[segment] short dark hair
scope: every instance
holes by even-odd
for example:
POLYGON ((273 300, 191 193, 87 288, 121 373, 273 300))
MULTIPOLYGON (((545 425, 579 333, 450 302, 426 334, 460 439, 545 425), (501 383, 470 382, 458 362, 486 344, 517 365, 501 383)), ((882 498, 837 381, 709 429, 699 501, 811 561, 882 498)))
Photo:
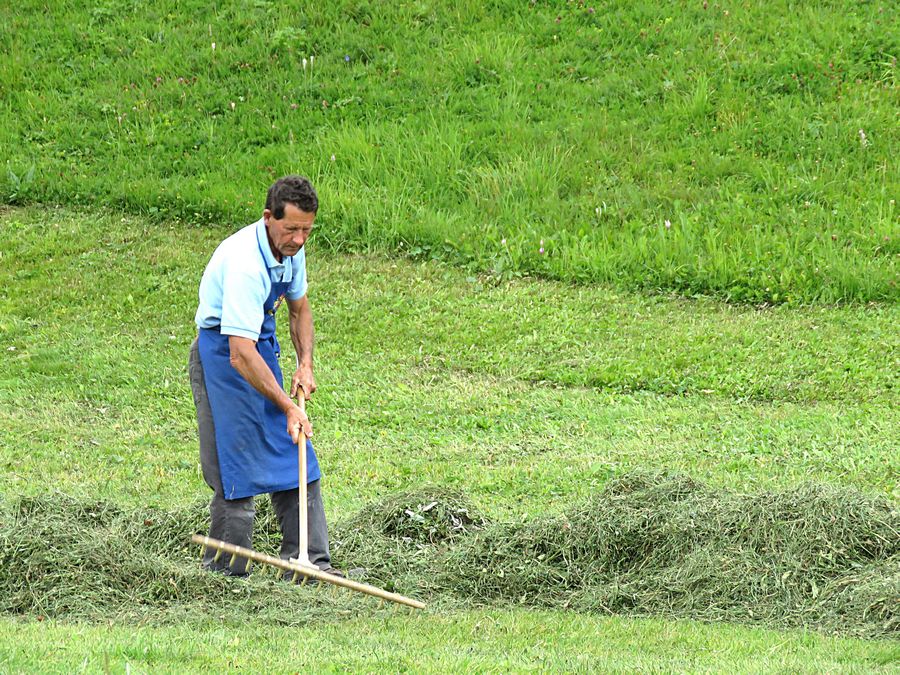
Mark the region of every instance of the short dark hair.
POLYGON ((318 195, 307 177, 296 175, 289 175, 279 179, 269 188, 266 199, 265 208, 271 211, 275 218, 281 220, 284 216, 285 204, 292 204, 301 211, 308 213, 316 213, 318 209, 318 195))

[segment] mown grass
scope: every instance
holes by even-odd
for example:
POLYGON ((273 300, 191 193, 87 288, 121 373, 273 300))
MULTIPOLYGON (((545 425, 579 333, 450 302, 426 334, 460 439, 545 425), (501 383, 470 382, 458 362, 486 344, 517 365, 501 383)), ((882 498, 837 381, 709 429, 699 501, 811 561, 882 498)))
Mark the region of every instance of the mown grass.
MULTIPOLYGON (((705 485, 685 475, 633 471, 611 479, 603 489, 555 514, 521 514, 502 520, 488 519, 457 489, 428 484, 389 495, 329 524, 332 554, 336 563, 363 568, 366 582, 425 601, 430 612, 440 613, 465 607, 526 607, 629 616, 740 622, 771 628, 807 629, 844 637, 896 638, 900 629, 900 511, 890 499, 865 495, 855 490, 811 483, 742 495, 705 485)), ((280 626, 303 626, 322 614, 366 611, 366 596, 323 597, 318 588, 299 590, 283 582, 275 569, 261 565, 249 580, 238 582, 202 571, 185 533, 206 532, 209 514, 203 499, 168 508, 124 507, 113 502, 53 492, 0 504, 0 614, 113 623, 197 624, 214 618, 224 623, 270 623, 280 626)), ((260 501, 252 548, 268 555, 277 554, 282 536, 267 500, 260 501)))
POLYGON ((0 144, 9 172, 0 178, 0 198, 7 202, 103 205, 157 220, 224 224, 248 220, 271 178, 294 170, 311 176, 322 194, 320 245, 343 251, 381 251, 448 260, 503 278, 524 274, 754 302, 782 303, 896 301, 898 254, 896 80, 898 45, 888 3, 840 3, 614 2, 601 4, 548 2, 370 3, 363 0, 291 7, 265 0, 219 3, 214 12, 201 2, 57 3, 50 9, 28 0, 0 8, 0 44, 7 56, 0 64, 0 144))

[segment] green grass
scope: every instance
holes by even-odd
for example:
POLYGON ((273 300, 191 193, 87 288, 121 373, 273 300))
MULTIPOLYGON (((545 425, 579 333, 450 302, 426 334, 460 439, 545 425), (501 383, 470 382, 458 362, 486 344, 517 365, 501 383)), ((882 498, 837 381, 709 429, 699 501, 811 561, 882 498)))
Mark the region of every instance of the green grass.
MULTIPOLYGON (((268 182, 289 171, 310 175, 323 198, 310 258, 320 388, 311 407, 332 524, 383 497, 430 483, 460 489, 490 518, 516 522, 561 513, 633 468, 683 472, 719 488, 750 492, 815 480, 899 499, 898 286, 897 41, 887 3, 610 2, 373 3, 362 0, 289 7, 266 0, 209 5, 196 2, 25 2, 0 6, 0 203, 28 207, 0 212, 0 501, 51 491, 128 506, 183 507, 208 494, 199 472, 192 404, 185 373, 199 274, 218 240, 259 213, 268 182)), ((864 672, 898 669, 899 642, 851 640, 801 632, 494 606, 476 609, 442 598, 422 617, 395 616, 335 599, 315 625, 270 626, 275 607, 246 622, 183 620, 162 611, 158 622, 106 625, 0 618, 0 670, 158 672, 243 670, 581 671, 864 672)))
MULTIPOLYGON (((337 255, 319 249, 315 240, 310 251, 311 299, 316 319, 318 391, 311 409, 326 480, 326 508, 333 523, 386 494, 428 483, 460 488, 491 518, 517 519, 559 512, 631 468, 679 470, 717 485, 746 492, 813 479, 897 497, 897 305, 758 309, 533 280, 499 282, 438 263, 337 255)), ((185 372, 197 283, 213 247, 230 229, 148 224, 139 219, 66 210, 10 210, 0 216, 0 490, 7 498, 51 490, 128 505, 186 505, 208 493, 199 473, 192 405, 185 372)), ((264 623, 107 626, 0 620, 0 663, 4 669, 145 669, 157 671, 296 668, 519 671, 533 668, 586 670, 863 671, 897 667, 897 641, 848 641, 795 631, 773 632, 733 625, 598 617, 572 612, 442 606, 421 618, 390 618, 372 609, 344 615, 338 601, 320 626, 276 627, 264 623)))
MULTIPOLYGON (((686 301, 523 280, 491 286, 444 265, 398 263, 371 257, 320 256, 313 250, 309 264, 317 332, 317 378, 321 386, 311 409, 329 485, 329 509, 354 510, 368 498, 426 480, 463 488, 487 510, 545 511, 592 493, 610 476, 635 467, 683 470, 722 486, 783 485, 805 479, 820 479, 885 492, 896 491, 899 466, 896 454, 898 311, 897 306, 755 310, 706 301, 686 301), (464 469, 477 456, 479 471, 464 469)), ((51 211, 36 222, 26 211, 12 211, 2 218, 0 287, 0 415, 8 445, 0 485, 16 491, 35 491, 47 480, 65 490, 139 503, 163 503, 196 493, 199 479, 192 401, 184 371, 200 274, 223 229, 146 226, 135 220, 51 211)))
POLYGON ((213 13, 200 2, 56 3, 51 10, 30 0, 0 7, 0 145, 8 171, 0 179, 0 199, 9 203, 56 203, 111 207, 159 222, 240 223, 259 212, 263 191, 274 176, 294 171, 310 175, 322 194, 319 243, 340 251, 384 251, 416 258, 448 260, 502 279, 525 274, 577 282, 606 282, 622 287, 711 295, 737 302, 794 304, 897 301, 898 275, 897 57, 900 47, 890 25, 889 3, 789 3, 613 2, 594 5, 555 2, 371 3, 361 0, 291 8, 266 0, 219 3, 213 13))
POLYGON ((691 622, 615 619, 556 612, 512 610, 476 611, 410 617, 382 614, 353 617, 324 617, 314 625, 286 629, 256 625, 241 626, 206 624, 188 627, 104 626, 67 623, 0 621, 0 669, 11 671, 76 672, 220 672, 238 670, 250 672, 469 672, 500 673, 534 671, 551 672, 735 672, 758 673, 785 672, 894 672, 900 655, 896 643, 825 638, 810 633, 785 634, 743 627, 727 628, 691 622))

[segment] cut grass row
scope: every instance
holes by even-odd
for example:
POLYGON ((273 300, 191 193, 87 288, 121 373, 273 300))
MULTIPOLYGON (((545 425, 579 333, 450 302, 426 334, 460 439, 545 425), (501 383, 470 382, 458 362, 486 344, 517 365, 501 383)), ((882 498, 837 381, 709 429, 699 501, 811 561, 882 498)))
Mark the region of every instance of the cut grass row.
POLYGON ((242 222, 258 211, 260 197, 273 177, 293 171, 311 175, 322 196, 320 243, 340 251, 381 251, 448 260, 504 278, 526 273, 570 281, 614 283, 620 287, 708 294, 735 301, 780 303, 896 301, 898 252, 896 82, 897 39, 890 30, 887 3, 821 3, 800 8, 784 0, 759 4, 613 2, 592 8, 578 3, 335 3, 291 8, 269 1, 220 3, 212 14, 203 3, 158 0, 121 11, 81 0, 43 9, 43 3, 27 0, 0 8, 0 41, 7 56, 0 64, 0 143, 9 172, 0 176, 0 201, 103 205, 159 221, 242 222))

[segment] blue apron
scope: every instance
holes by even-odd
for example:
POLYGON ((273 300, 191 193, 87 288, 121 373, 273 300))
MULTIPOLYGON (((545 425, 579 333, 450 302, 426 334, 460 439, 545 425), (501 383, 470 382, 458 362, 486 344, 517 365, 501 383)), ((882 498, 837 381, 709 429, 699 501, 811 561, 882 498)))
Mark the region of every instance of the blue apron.
MULTIPOLYGON (((298 450, 286 430, 287 423, 285 414, 243 378, 231 364, 228 336, 222 335, 218 327, 199 330, 199 352, 213 418, 222 485, 225 499, 233 499, 298 488, 298 450)), ((275 313, 290 283, 274 283, 264 307, 265 315, 256 347, 282 388, 283 378, 278 362, 280 349, 275 333, 275 313)), ((307 438, 307 483, 320 479, 321 475, 316 455, 311 443, 307 438)))

